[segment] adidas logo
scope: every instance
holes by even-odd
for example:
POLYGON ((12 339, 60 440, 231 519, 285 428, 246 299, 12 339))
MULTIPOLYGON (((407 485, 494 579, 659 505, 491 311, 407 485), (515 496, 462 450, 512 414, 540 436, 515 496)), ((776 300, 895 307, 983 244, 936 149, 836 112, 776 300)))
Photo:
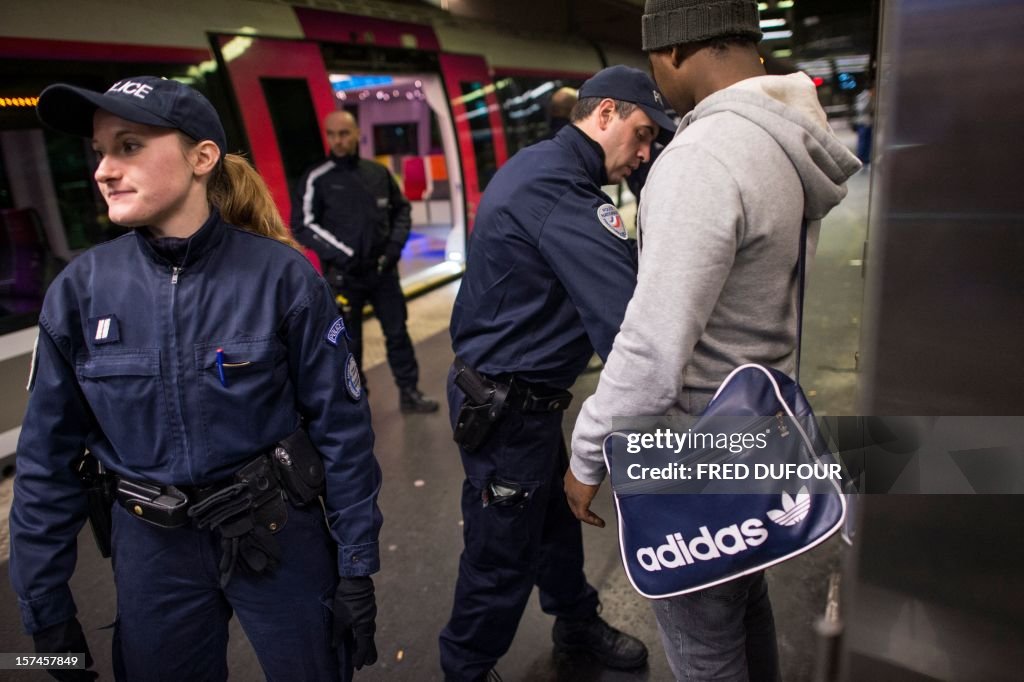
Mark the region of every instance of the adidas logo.
POLYGON ((722 554, 733 555, 759 545, 767 539, 768 533, 760 519, 748 519, 739 524, 732 524, 712 534, 706 526, 701 526, 697 535, 688 541, 679 532, 665 536, 667 543, 656 548, 646 547, 637 550, 637 559, 641 566, 648 571, 658 571, 664 568, 675 568, 692 564, 698 561, 705 561, 720 558, 722 554))
POLYGON ((792 526, 804 520, 809 513, 811 500, 806 485, 796 495, 795 499, 785 492, 781 494, 782 510, 772 509, 767 511, 768 518, 775 523, 782 526, 792 526))
MULTIPOLYGON (((724 555, 734 555, 760 545, 768 539, 769 532, 760 518, 750 518, 744 521, 724 527, 712 533, 707 526, 700 526, 697 534, 688 540, 679 532, 664 536, 667 542, 657 547, 644 547, 637 550, 636 557, 639 564, 648 572, 659 571, 665 568, 676 568, 694 564, 698 561, 707 561, 720 558, 724 555)), ((772 522, 780 526, 793 526, 803 521, 809 515, 811 498, 805 485, 793 496, 783 491, 781 497, 782 509, 769 509, 766 514, 772 522)))

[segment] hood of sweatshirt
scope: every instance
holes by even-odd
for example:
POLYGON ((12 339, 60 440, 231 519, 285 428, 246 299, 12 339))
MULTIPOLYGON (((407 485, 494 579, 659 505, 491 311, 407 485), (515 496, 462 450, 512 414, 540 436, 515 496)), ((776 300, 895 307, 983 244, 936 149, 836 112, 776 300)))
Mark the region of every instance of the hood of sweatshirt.
POLYGON ((805 194, 805 217, 809 220, 820 220, 846 196, 846 180, 860 169, 861 163, 835 136, 818 101, 816 89, 811 79, 801 72, 784 76, 760 76, 744 80, 707 97, 685 116, 677 131, 677 135, 695 121, 726 112, 741 116, 762 128, 780 144, 799 175, 805 194))

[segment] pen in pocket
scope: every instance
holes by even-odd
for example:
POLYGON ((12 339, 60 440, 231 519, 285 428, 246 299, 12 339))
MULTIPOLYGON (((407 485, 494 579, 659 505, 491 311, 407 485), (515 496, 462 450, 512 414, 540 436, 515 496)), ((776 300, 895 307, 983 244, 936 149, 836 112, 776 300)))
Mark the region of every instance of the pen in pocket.
POLYGON ((216 363, 219 379, 223 387, 227 387, 228 384, 224 369, 224 353, 222 348, 218 348, 216 351, 216 363))

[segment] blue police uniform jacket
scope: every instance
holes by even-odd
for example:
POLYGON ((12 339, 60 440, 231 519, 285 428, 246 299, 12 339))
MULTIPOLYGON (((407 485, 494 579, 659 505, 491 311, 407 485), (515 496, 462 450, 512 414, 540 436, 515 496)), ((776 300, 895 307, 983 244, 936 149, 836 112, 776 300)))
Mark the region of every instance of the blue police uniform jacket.
POLYGON ((620 216, 601 186, 605 179, 603 148, 574 126, 566 126, 553 138, 522 149, 491 180, 482 199, 468 249, 467 267, 453 310, 451 329, 454 352, 464 361, 486 375, 513 374, 522 380, 567 389, 585 368, 594 350, 606 360, 636 283, 636 246, 628 238, 620 216))
POLYGON ((327 468, 325 502, 331 533, 339 547, 338 566, 342 576, 368 575, 379 569, 377 542, 382 518, 376 502, 382 476, 374 455, 369 410, 355 379, 346 384, 347 347, 332 294, 305 257, 285 244, 227 224, 215 212, 190 240, 179 268, 166 260, 138 230, 93 248, 72 262, 49 287, 42 310, 28 407, 17 449, 17 472, 11 518, 10 572, 27 631, 33 632, 68 619, 76 612, 68 586, 76 561, 76 538, 86 518, 85 494, 71 464, 87 449, 112 471, 126 477, 174 485, 206 485, 221 481, 304 423, 327 468), (217 352, 222 352, 223 382, 218 369, 217 352))

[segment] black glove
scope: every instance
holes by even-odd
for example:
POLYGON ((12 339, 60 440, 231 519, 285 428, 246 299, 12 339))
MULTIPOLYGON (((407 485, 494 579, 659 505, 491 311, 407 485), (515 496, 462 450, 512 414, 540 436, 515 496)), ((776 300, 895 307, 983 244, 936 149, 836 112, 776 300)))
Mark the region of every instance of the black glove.
MULTIPOLYGON (((36 653, 43 654, 58 654, 73 653, 84 654, 86 668, 93 666, 93 660, 80 624, 76 617, 72 617, 66 621, 42 630, 33 634, 36 653)), ((90 682, 98 678, 98 673, 90 670, 72 669, 51 669, 47 671, 53 678, 62 682, 90 682)))
POLYGON ((373 583, 371 577, 361 577, 341 578, 335 594, 333 606, 334 614, 334 626, 332 644, 336 647, 349 642, 352 646, 352 661, 356 671, 377 661, 377 652, 374 640, 376 609, 373 583))
POLYGON ((332 291, 336 294, 344 290, 345 279, 342 270, 335 268, 329 268, 325 273, 325 278, 330 286, 332 291))
POLYGON ((385 248, 385 253, 378 258, 378 272, 382 273, 395 267, 400 259, 403 246, 394 242, 389 242, 385 248))

